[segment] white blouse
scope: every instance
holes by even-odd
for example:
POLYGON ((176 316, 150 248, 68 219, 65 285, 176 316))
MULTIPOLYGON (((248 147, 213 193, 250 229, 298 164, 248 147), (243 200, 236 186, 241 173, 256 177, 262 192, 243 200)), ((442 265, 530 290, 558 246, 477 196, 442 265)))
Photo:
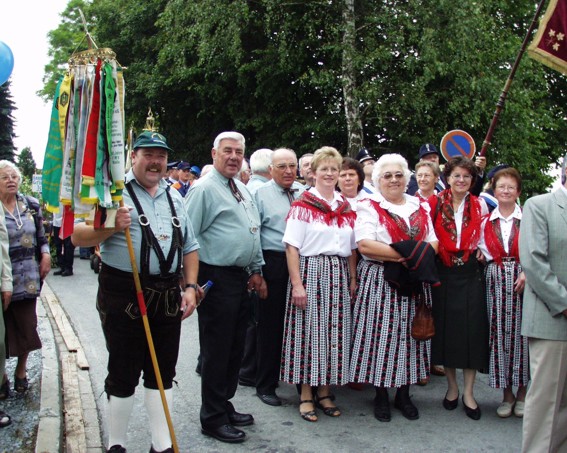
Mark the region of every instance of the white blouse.
MULTIPOLYGON (((330 225, 318 220, 314 220, 310 222, 294 218, 290 216, 287 221, 286 227, 282 242, 298 248, 300 256, 333 255, 337 255, 343 257, 347 257, 351 255, 356 246, 353 229, 346 222, 340 229, 337 224, 337 220, 333 218, 333 223, 330 225)), ((346 199, 336 191, 331 206, 332 210, 336 210, 339 205, 339 201, 346 199)), ((322 199, 324 199, 315 188, 311 188, 310 193, 322 199)), ((293 211, 294 207, 292 207, 290 213, 293 211)))
MULTIPOLYGON (((454 214, 454 218, 455 222, 457 235, 456 246, 459 250, 460 248, 462 227, 464 211, 465 202, 466 198, 470 196, 470 193, 467 193, 461 202, 458 209, 454 214)), ((485 201, 481 198, 477 198, 481 206, 481 217, 485 216, 489 211, 485 201)))
POLYGON ((487 221, 493 221, 498 218, 500 218, 500 225, 503 242, 503 246, 506 253, 509 253, 509 240, 511 233, 514 219, 522 220, 522 213, 520 207, 516 204, 514 211, 510 216, 505 218, 500 212, 497 206, 492 212, 482 223, 481 238, 478 247, 485 257, 487 261, 492 261, 494 257, 489 252, 485 241, 484 230, 487 221))
MULTIPOLYGON (((382 242, 388 245, 392 243, 392 239, 385 225, 379 222, 378 214, 372 205, 369 200, 361 200, 358 205, 357 218, 355 224, 355 234, 356 242, 366 239, 382 242)), ((407 225, 410 226, 410 216, 422 205, 429 214, 430 207, 427 202, 420 203, 419 198, 405 194, 404 195, 406 202, 402 205, 393 204, 381 197, 379 198, 372 196, 368 198, 378 202, 382 208, 402 218, 407 225)), ((431 219, 428 215, 427 233, 425 240, 429 242, 437 241, 431 219)), ((363 259, 372 259, 363 255, 363 259)))

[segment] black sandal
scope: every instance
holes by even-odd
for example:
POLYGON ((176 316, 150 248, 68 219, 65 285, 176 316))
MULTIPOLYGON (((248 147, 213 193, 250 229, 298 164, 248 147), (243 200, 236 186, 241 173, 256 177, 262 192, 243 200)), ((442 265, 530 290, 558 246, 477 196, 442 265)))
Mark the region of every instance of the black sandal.
POLYGON ((11 425, 12 421, 10 416, 6 413, 0 410, 0 428, 3 428, 8 426, 11 425))
POLYGON ((341 415, 341 413, 340 409, 336 406, 334 406, 324 407, 320 402, 327 399, 332 400, 331 396, 329 395, 321 397, 317 395, 316 400, 316 407, 320 409, 324 412, 325 415, 332 417, 337 417, 341 415))
MULTIPOLYGON (((307 411, 304 412, 300 410, 300 416, 305 420, 309 422, 317 422, 318 418, 316 413, 314 409, 313 410, 307 411)), ((300 405, 306 403, 314 404, 314 400, 300 400, 300 405)))
POLYGON ((6 379, 2 385, 0 387, 0 400, 4 400, 8 398, 10 395, 10 384, 9 379, 6 378, 6 379))
POLYGON ((29 386, 29 382, 27 378, 28 377, 20 378, 16 377, 18 376, 14 376, 14 381, 15 379, 14 386, 14 390, 18 393, 24 393, 28 390, 29 386))

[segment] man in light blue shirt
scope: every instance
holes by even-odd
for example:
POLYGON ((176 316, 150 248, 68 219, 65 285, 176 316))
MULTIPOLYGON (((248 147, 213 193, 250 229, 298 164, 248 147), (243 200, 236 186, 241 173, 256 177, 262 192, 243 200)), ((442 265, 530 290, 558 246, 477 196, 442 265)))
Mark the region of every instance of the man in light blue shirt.
POLYGON ((260 222, 256 206, 247 187, 235 178, 241 167, 244 157, 245 139, 238 132, 223 132, 215 139, 212 151, 213 168, 207 176, 190 188, 186 198, 186 208, 200 245, 199 282, 211 280, 213 285, 202 304, 198 307, 201 354, 201 388, 202 402, 200 418, 203 433, 223 442, 234 443, 245 441, 246 434, 235 427, 254 424, 252 415, 238 413, 230 401, 235 394, 238 383, 238 374, 243 352, 246 328, 250 313, 250 298, 247 291, 256 291, 261 299, 267 296, 266 284, 261 274, 261 268, 264 263, 260 246, 260 222))
POLYGON ((295 152, 289 149, 282 148, 274 151, 270 168, 272 180, 258 188, 254 195, 260 216, 261 224, 261 240, 264 259, 263 275, 268 287, 268 298, 258 305, 256 391, 261 401, 268 405, 279 406, 283 403, 274 391, 278 385, 285 312, 287 287, 289 276, 284 245, 282 241, 286 225, 286 219, 292 202, 304 191, 304 187, 295 180, 297 168, 297 158, 295 152))
POLYGON ((172 386, 179 350, 181 322, 193 312, 197 303, 198 248, 198 244, 185 211, 182 196, 162 179, 165 173, 169 148, 164 136, 154 132, 143 132, 136 140, 132 154, 132 169, 126 176, 126 188, 124 192, 124 206, 117 210, 114 229, 96 229, 84 223, 76 225, 72 238, 73 244, 88 247, 101 243, 102 266, 100 271, 97 305, 109 355, 105 390, 108 396, 109 452, 126 453, 127 424, 133 407, 135 390, 143 370, 145 394, 144 398, 152 439, 151 452, 172 452, 172 445, 155 374, 149 354, 137 298, 124 229, 129 228, 147 310, 147 316, 169 408, 173 399, 172 386), (185 283, 182 294, 178 289, 181 276, 185 283))

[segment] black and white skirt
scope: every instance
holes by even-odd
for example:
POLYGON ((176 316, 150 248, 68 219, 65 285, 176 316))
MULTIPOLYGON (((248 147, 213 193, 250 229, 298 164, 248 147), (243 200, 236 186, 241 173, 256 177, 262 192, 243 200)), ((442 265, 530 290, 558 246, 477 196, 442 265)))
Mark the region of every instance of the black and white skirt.
POLYGON ((305 310, 297 308, 291 301, 291 284, 288 284, 280 376, 282 381, 294 384, 325 385, 343 385, 349 382, 349 368, 351 329, 351 300, 349 292, 349 275, 348 258, 333 256, 319 255, 308 257, 300 256, 300 273, 307 296, 307 306, 305 310))
MULTIPOLYGON (((381 387, 398 387, 415 383, 429 376, 430 360, 430 341, 417 341, 410 336, 412 323, 418 301, 413 297, 402 297, 384 278, 384 267, 382 263, 361 260, 358 265, 359 287, 353 313, 353 345, 351 357, 351 382, 366 383, 381 387)), ((421 296, 427 305, 431 308, 431 286, 423 283, 421 296)))

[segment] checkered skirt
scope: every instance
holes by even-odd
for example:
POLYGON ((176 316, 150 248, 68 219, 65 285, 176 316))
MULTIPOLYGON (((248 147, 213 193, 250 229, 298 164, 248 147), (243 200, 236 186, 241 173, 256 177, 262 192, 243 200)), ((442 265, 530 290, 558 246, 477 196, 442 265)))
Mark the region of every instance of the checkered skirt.
POLYGON ((351 332, 351 301, 349 293, 349 271, 347 258, 335 256, 318 255, 309 257, 300 256, 300 273, 307 295, 307 306, 305 310, 297 308, 291 301, 291 284, 288 284, 280 376, 282 381, 294 384, 325 385, 343 385, 349 382, 349 360, 351 332))
POLYGON ((517 294, 514 290, 514 284, 522 270, 520 264, 516 262, 503 262, 502 267, 495 263, 489 263, 485 269, 486 289, 486 295, 490 334, 489 341, 489 385, 494 388, 505 388, 510 386, 527 385, 529 380, 528 338, 521 336, 522 310, 522 296, 517 294))
MULTIPOLYGON (((369 383, 375 386, 386 387, 398 387, 415 383, 428 377, 430 364, 430 341, 416 341, 411 336, 411 327, 417 303, 416 298, 402 297, 384 280, 384 264, 362 260, 358 264, 359 287, 353 313, 353 334, 351 360, 351 382, 369 383)), ((431 285, 423 284, 423 296, 427 305, 431 307, 431 285)))

